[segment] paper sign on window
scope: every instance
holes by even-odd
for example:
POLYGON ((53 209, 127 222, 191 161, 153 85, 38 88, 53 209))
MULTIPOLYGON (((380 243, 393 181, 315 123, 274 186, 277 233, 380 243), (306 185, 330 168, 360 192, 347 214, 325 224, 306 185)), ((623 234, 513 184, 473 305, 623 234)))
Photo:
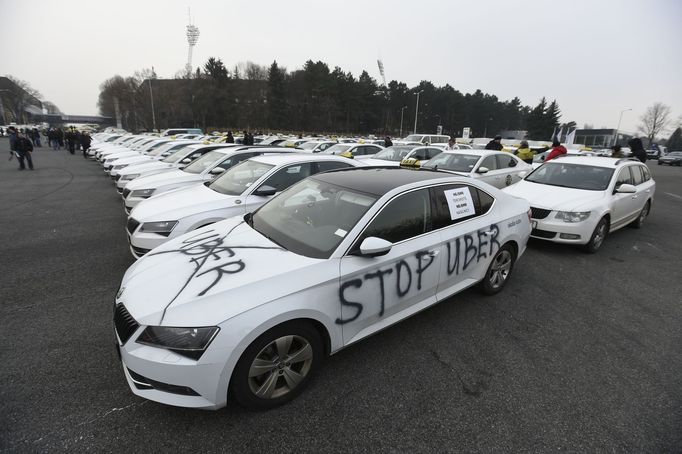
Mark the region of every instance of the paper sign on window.
POLYGON ((469 187, 460 188, 449 190, 445 190, 444 194, 446 198, 450 213, 451 220, 454 220, 470 216, 475 214, 475 210, 469 187))

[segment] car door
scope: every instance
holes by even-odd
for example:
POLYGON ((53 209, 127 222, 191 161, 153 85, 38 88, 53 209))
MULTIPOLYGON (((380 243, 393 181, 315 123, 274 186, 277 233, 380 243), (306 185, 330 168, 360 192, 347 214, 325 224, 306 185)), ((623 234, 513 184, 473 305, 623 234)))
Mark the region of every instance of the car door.
POLYGON ((630 168, 636 190, 634 199, 636 202, 633 207, 635 211, 632 213, 633 217, 638 215, 644 207, 644 206, 651 196, 652 188, 653 184, 650 180, 650 176, 647 168, 643 165, 636 164, 629 167, 630 168))
POLYGON ((635 215, 641 210, 641 206, 638 210, 640 196, 636 193, 621 193, 615 192, 621 185, 626 184, 634 185, 634 182, 631 170, 631 166, 624 166, 619 171, 617 175, 613 195, 613 204, 611 224, 612 228, 617 228, 628 222, 635 215))
POLYGON ((460 184, 448 184, 432 188, 432 197, 434 209, 433 227, 440 232, 443 256, 436 299, 441 300, 466 287, 480 280, 486 271, 491 259, 500 246, 497 238, 500 233, 500 229, 491 218, 490 214, 494 199, 491 195, 472 185, 460 184))
POLYGON ((344 344, 351 343, 399 320, 435 302, 442 256, 440 243, 441 239, 440 233, 432 230, 431 214, 432 210, 429 189, 422 188, 404 193, 387 202, 370 222, 354 243, 347 255, 342 258, 340 264, 340 284, 339 293, 342 318, 336 322, 342 325, 344 344), (356 255, 363 240, 369 237, 378 237, 394 243, 388 254, 377 257, 365 257, 356 255))
POLYGON ((491 155, 487 156, 481 160, 476 170, 482 167, 488 168, 488 172, 484 173, 475 173, 476 178, 487 183, 499 188, 504 186, 503 181, 500 181, 500 177, 498 172, 498 168, 497 159, 494 153, 491 155))
POLYGON ((497 187, 503 187, 508 186, 517 182, 522 178, 519 175, 519 162, 511 153, 501 153, 496 155, 499 175, 500 178, 494 181, 499 182, 502 185, 497 187))

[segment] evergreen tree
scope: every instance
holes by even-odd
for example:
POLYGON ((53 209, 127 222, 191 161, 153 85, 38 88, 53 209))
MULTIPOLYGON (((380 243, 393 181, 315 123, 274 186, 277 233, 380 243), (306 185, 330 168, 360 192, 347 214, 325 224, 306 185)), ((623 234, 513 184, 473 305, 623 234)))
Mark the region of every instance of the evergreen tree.
POLYGON ((672 134, 669 138, 666 145, 669 151, 682 151, 682 127, 678 127, 672 134))
POLYGON ((268 92, 267 96, 268 110, 268 127, 279 129, 286 127, 286 118, 287 106, 284 71, 279 68, 276 61, 273 62, 268 71, 268 92))

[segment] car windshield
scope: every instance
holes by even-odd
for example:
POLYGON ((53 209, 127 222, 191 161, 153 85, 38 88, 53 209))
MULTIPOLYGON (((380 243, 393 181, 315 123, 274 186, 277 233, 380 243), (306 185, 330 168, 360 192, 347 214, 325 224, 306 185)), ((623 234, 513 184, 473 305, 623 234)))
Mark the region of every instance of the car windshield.
POLYGON ((198 174, 204 171, 218 161, 226 157, 226 154, 216 151, 212 151, 199 158, 195 160, 182 170, 186 172, 191 173, 198 174))
POLYGON ((321 154, 339 154, 348 150, 354 146, 354 144, 336 144, 332 146, 321 152, 321 154))
POLYGON ((550 162, 542 165, 525 178, 526 181, 547 185, 578 189, 603 191, 607 188, 615 169, 611 168, 585 165, 556 162, 550 162))
POLYGON ((191 148, 189 147, 182 147, 171 154, 162 160, 162 162, 169 163, 176 163, 186 155, 189 150, 190 152, 191 148))
POLYGON ((481 156, 461 153, 441 153, 425 163, 424 168, 434 168, 436 167, 441 170, 448 170, 468 173, 472 171, 481 156))
POLYGON ((297 254, 315 258, 328 258, 358 221, 377 200, 375 196, 366 194, 317 180, 313 177, 309 177, 286 190, 259 209, 251 218, 251 224, 254 229, 286 249, 297 254))
POLYGON ((422 135, 408 135, 405 140, 405 141, 412 142, 421 142, 424 136, 422 135))
POLYGON ((163 146, 167 144, 167 142, 160 142, 162 143, 158 143, 151 146, 146 150, 148 155, 153 156, 155 156, 159 154, 164 150, 163 146))
POLYGON ((264 174, 274 167, 273 165, 247 160, 229 169, 212 182, 208 187, 217 192, 228 195, 240 195, 264 174))
POLYGON ((299 144, 299 148, 306 150, 311 150, 315 148, 319 143, 317 142, 307 142, 300 145, 299 144))
POLYGON ((378 159, 390 161, 400 161, 405 158, 408 153, 413 150, 417 146, 391 146, 393 147, 386 148, 380 151, 373 156, 373 159, 378 159))

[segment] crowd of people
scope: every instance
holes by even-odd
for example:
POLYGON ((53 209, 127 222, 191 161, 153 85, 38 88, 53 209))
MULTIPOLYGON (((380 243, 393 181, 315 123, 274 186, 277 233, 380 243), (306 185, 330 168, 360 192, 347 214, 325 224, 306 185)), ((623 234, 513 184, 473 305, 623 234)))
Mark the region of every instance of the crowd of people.
MULTIPOLYGON (((40 132, 37 128, 18 128, 11 126, 5 130, 9 138, 10 150, 9 161, 16 157, 19 164, 19 170, 25 170, 27 165, 29 170, 34 170, 34 166, 32 155, 34 148, 42 148, 41 135, 47 139, 48 146, 57 151, 63 148, 67 150, 73 155, 77 149, 82 150, 83 157, 87 157, 87 152, 90 147, 92 140, 88 132, 82 132, 73 127, 64 129, 51 127, 40 132)), ((2 131, 3 136, 5 131, 2 131)))

